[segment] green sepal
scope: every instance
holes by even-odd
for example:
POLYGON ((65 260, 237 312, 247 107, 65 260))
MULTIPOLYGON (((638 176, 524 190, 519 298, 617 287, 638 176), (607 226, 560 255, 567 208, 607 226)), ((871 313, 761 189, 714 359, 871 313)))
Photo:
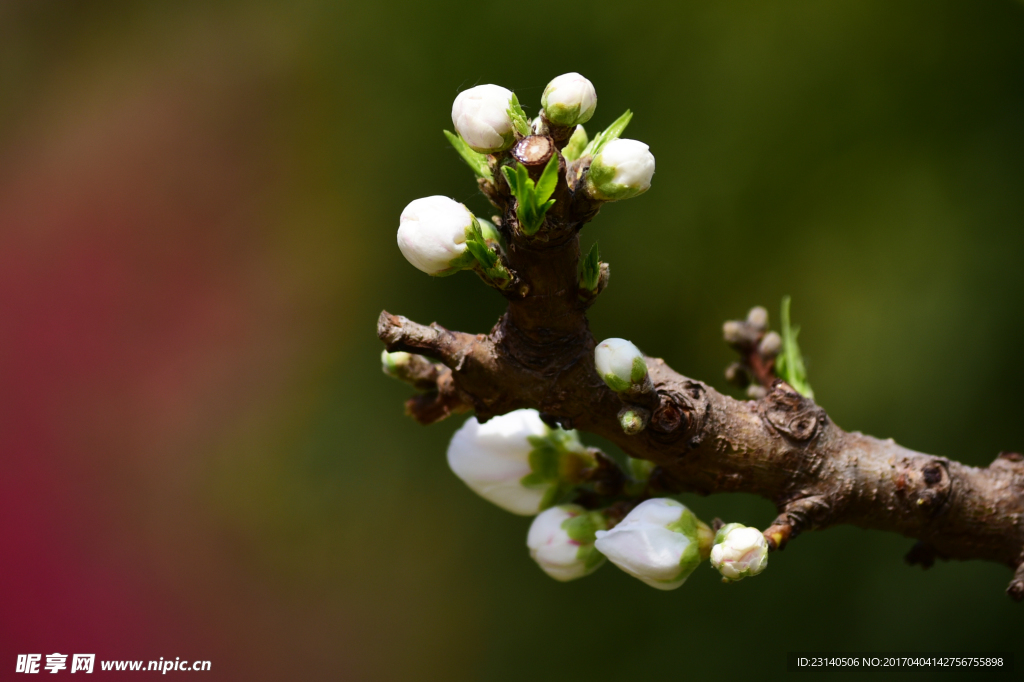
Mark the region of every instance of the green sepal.
POLYGON ((476 258, 468 248, 462 254, 450 261, 448 268, 443 271, 433 274, 434 277, 448 277, 453 275, 460 271, 472 268, 476 258))
POLYGON ((585 571, 589 574, 606 561, 606 557, 598 551, 592 543, 586 545, 582 545, 578 548, 576 558, 583 562, 585 571))
POLYGON ((776 361, 776 370, 780 377, 801 394, 808 398, 813 399, 814 393, 808 381, 803 357, 798 346, 797 339, 800 329, 799 327, 793 327, 790 322, 790 309, 791 299, 788 295, 783 297, 781 307, 781 328, 783 342, 782 349, 776 361))
POLYGON ((489 246, 494 246, 498 248, 503 252, 507 249, 504 238, 499 229, 491 222, 485 219, 477 218, 484 241, 489 246))
POLYGON ((470 168, 476 176, 493 181, 493 176, 488 163, 487 156, 474 150, 458 135, 444 129, 444 134, 448 141, 470 168))
POLYGON ((607 529, 607 523, 603 515, 599 512, 594 512, 583 512, 562 522, 561 527, 564 529, 571 540, 584 544, 592 544, 596 538, 596 531, 607 529))
POLYGON ((633 361, 631 369, 631 374, 630 378, 632 383, 636 384, 642 382, 645 377, 647 376, 648 370, 644 357, 636 357, 633 361))
POLYGON ((578 125, 570 138, 568 143, 562 151, 562 155, 567 162, 575 160, 581 157, 589 141, 587 134, 582 125, 578 125))
POLYGON ((738 523, 729 523, 721 527, 717 532, 713 540, 713 544, 720 544, 725 541, 726 536, 735 529, 746 527, 742 524, 738 523))
POLYGON ((670 530, 685 535, 690 541, 680 558, 680 573, 676 578, 682 577, 686 578, 697 568, 701 561, 698 531, 699 520, 688 508, 684 508, 680 518, 675 522, 666 526, 670 530))
POLYGON ((539 473, 531 473, 523 477, 520 481, 521 485, 527 488, 536 488, 548 485, 549 482, 539 473))
POLYGON ((539 447, 535 447, 529 454, 529 463, 531 468, 532 474, 538 476, 542 480, 547 482, 557 480, 559 471, 559 458, 560 454, 557 448, 550 444, 546 443, 539 447))
POLYGON ((587 172, 587 180, 588 186, 596 190, 596 198, 607 201, 618 201, 638 196, 646 191, 638 188, 614 183, 615 168, 604 164, 602 159, 591 164, 587 172))
POLYGON ((515 93, 513 93, 509 102, 509 106, 507 111, 513 126, 520 136, 525 137, 532 133, 532 127, 529 119, 522 108, 515 93))
POLYGON ((629 123, 632 117, 632 112, 628 110, 602 132, 597 134, 586 146, 580 156, 587 156, 596 157, 609 142, 620 137, 629 123))
POLYGON ((630 382, 615 375, 610 373, 602 376, 603 380, 610 389, 618 393, 626 392, 630 388, 631 384, 630 382))
POLYGON ((592 457, 580 442, 576 432, 559 429, 549 429, 547 434, 540 436, 528 436, 527 440, 533 448, 528 457, 531 472, 519 480, 524 487, 536 489, 546 487, 540 508, 541 511, 567 499, 576 487, 567 478, 568 471, 579 467, 581 457, 592 457))

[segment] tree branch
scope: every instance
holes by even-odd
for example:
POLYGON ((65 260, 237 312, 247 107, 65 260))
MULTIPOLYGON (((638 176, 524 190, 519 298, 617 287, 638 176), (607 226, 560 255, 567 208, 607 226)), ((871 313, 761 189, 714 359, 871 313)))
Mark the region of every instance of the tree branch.
POLYGON ((472 407, 481 421, 522 407, 534 408, 563 425, 607 437, 632 457, 648 460, 660 467, 658 482, 672 491, 754 493, 775 502, 780 514, 764 533, 773 549, 780 549, 802 532, 843 524, 898 533, 919 540, 907 560, 928 567, 936 559, 983 559, 1006 564, 1016 572, 1007 592, 1016 600, 1024 599, 1024 462, 1019 454, 1005 453, 984 469, 906 449, 891 441, 841 430, 819 406, 773 376, 770 352, 761 352, 765 331, 749 318, 734 344, 765 393, 759 400, 739 401, 675 372, 661 358, 646 359, 654 388, 647 427, 634 435, 625 434, 617 416, 625 403, 600 378, 594 368, 594 343, 578 291, 579 231, 598 211, 600 203, 584 195, 582 188, 587 169, 574 162, 560 175, 559 200, 538 234, 528 238, 517 229, 514 200, 501 190, 487 194, 503 211, 502 230, 508 243, 507 261, 522 281, 524 296, 510 299, 506 313, 487 336, 451 332, 435 324, 427 327, 383 311, 378 322, 378 335, 388 348, 435 357, 449 369, 436 377, 436 398, 421 397, 410 413, 425 424, 472 407))

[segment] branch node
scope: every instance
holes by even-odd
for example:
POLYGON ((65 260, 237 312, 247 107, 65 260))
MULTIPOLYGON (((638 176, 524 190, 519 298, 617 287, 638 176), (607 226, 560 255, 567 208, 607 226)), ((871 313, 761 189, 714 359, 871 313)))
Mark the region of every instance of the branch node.
POLYGON ((828 420, 827 414, 810 399, 806 398, 781 379, 776 379, 765 399, 758 407, 763 419, 777 431, 799 443, 805 443, 813 439, 828 420))
POLYGON ((809 495, 790 501, 783 506, 780 514, 769 528, 764 531, 764 535, 769 544, 771 550, 782 550, 790 540, 795 539, 802 531, 826 527, 829 523, 832 512, 832 506, 824 495, 809 495))
POLYGON ((706 391, 704 385, 694 381, 685 381, 681 391, 663 386, 656 389, 657 404, 650 419, 649 426, 656 440, 662 443, 670 443, 687 436, 691 440, 687 447, 691 449, 698 446, 702 439, 704 423, 708 406, 706 391))

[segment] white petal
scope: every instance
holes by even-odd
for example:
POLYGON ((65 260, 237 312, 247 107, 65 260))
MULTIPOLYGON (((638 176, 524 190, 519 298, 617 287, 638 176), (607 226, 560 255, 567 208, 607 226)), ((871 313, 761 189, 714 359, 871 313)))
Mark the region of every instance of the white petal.
POLYGON ((643 190, 649 189, 655 168, 654 156, 649 152, 649 146, 639 141, 628 139, 616 139, 606 145, 600 155, 602 164, 616 168, 612 183, 636 188, 643 190))
POLYGON ((524 409, 494 418, 482 425, 472 416, 453 436, 447 452, 448 463, 453 472, 480 496, 513 513, 532 516, 538 512, 546 489, 525 488, 519 481, 531 472, 528 458, 533 446, 528 442, 527 436, 544 436, 548 430, 535 410, 524 409))
POLYGON ((437 274, 449 268, 451 261, 462 255, 466 248, 466 230, 472 225, 473 215, 461 204, 445 196, 432 196, 413 201, 402 211, 397 237, 397 243, 404 256, 417 268, 429 274, 437 274))
POLYGON ((636 358, 643 358, 643 355, 636 346, 627 340, 618 338, 612 338, 603 340, 595 349, 595 367, 600 376, 612 375, 625 381, 630 382, 633 365, 636 358))
POLYGON ((512 94, 509 90, 496 85, 488 84, 474 87, 460 93, 454 101, 452 111, 452 120, 457 132, 471 147, 482 152, 496 151, 505 147, 511 134, 512 124, 507 111, 512 94))
POLYGON ((658 498, 645 501, 632 510, 612 531, 598 531, 595 547, 621 569, 648 584, 659 589, 674 589, 682 585, 688 575, 682 575, 680 564, 683 554, 692 540, 681 533, 669 530, 666 526, 676 522, 686 510, 685 506, 669 498, 658 498))

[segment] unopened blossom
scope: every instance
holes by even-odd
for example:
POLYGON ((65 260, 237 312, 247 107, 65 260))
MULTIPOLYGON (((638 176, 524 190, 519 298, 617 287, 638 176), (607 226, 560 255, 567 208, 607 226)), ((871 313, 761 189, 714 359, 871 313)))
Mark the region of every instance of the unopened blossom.
POLYGON ((627 340, 619 338, 609 338, 598 344, 595 349, 595 367, 598 373, 607 385, 616 392, 621 392, 641 390, 647 379, 648 371, 643 354, 636 346, 627 340))
POLYGON ((522 515, 535 515, 551 504, 564 483, 561 479, 562 462, 575 456, 580 462, 589 457, 575 432, 549 428, 541 419, 538 412, 532 409, 521 409, 491 419, 482 424, 473 416, 454 434, 447 452, 448 463, 453 472, 480 496, 510 512, 522 515))
POLYGON ((431 196, 415 200, 406 206, 401 215, 397 236, 397 243, 405 258, 418 269, 431 275, 445 274, 468 266, 472 261, 472 256, 467 252, 466 241, 476 220, 473 215, 463 204, 444 196, 431 196))
POLYGON ((569 581, 589 575, 604 563, 605 557, 594 549, 595 532, 606 527, 603 516, 598 512, 591 512, 577 505, 567 504, 547 509, 535 518, 528 533, 527 544, 531 556, 545 573, 558 581, 569 581))
POLYGON ((717 533, 710 554, 711 564, 722 574, 724 582, 733 582, 761 573, 767 566, 768 545, 762 533, 758 529, 735 523, 724 525, 717 533))
POLYGON ((669 498, 656 498, 644 501, 636 507, 617 525, 607 531, 597 531, 595 547, 623 571, 658 589, 669 590, 679 588, 698 565, 702 557, 702 545, 710 544, 710 529, 682 504, 669 498))
POLYGON ((635 197, 649 189, 655 169, 655 161, 646 144, 632 139, 615 139, 608 143, 592 162, 587 175, 586 186, 589 193, 596 198, 605 201, 615 201, 635 197))
POLYGON ((597 106, 597 96, 594 86, 588 79, 577 73, 567 73, 555 78, 546 86, 541 101, 545 116, 553 123, 563 126, 573 126, 587 122, 592 116, 597 106))
POLYGON ((487 84, 477 86, 461 92, 454 101, 452 109, 452 120, 457 132, 470 147, 479 153, 488 153, 500 151, 511 147, 515 140, 511 116, 508 111, 512 95, 512 91, 497 85, 487 84))

